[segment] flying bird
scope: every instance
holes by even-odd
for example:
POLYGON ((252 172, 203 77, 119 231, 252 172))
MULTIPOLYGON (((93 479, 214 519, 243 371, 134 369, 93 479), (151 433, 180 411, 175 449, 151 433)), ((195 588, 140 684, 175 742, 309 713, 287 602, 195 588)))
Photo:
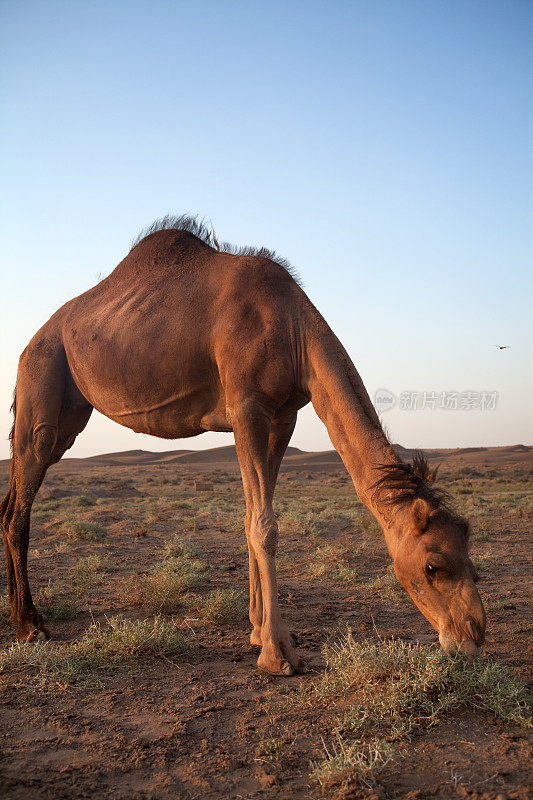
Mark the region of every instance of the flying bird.
POLYGON ((494 346, 500 350, 509 349, 510 349, 510 346, 503 346, 496 345, 494 346))

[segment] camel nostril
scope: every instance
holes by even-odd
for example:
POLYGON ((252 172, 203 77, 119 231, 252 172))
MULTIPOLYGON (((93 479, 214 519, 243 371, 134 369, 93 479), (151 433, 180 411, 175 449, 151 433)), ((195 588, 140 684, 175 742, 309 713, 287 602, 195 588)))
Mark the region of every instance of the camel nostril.
POLYGON ((484 637, 482 629, 475 620, 469 619, 466 624, 467 631, 477 646, 481 645, 483 641, 484 637))

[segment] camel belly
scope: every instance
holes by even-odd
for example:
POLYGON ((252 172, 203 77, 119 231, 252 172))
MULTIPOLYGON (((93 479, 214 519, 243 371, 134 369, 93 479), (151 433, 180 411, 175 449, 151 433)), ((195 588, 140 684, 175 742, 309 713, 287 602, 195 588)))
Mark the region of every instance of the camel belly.
POLYGON ((76 342, 64 342, 68 363, 75 383, 88 402, 105 416, 135 431, 164 438, 178 438, 194 436, 208 430, 233 430, 227 421, 225 399, 216 368, 207 358, 184 359, 179 352, 162 355, 154 352, 152 360, 135 358, 135 354, 107 353, 103 356, 101 351, 81 349, 76 342))
POLYGON ((195 436, 207 431, 229 432, 233 430, 224 412, 214 410, 210 413, 204 414, 200 420, 192 407, 185 407, 180 403, 171 402, 159 408, 140 412, 127 412, 119 415, 101 412, 116 422, 137 432, 170 439, 185 438, 195 436))

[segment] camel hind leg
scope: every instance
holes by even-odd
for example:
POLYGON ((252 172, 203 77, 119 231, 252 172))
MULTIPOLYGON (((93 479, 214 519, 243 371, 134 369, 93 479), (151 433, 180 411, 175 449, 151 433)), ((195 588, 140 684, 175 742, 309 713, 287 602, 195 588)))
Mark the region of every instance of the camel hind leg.
POLYGON ((85 401, 77 408, 65 406, 68 371, 64 351, 50 343, 47 348, 29 346, 21 358, 17 380, 17 395, 13 442, 13 454, 9 490, 0 508, 6 558, 7 580, 12 620, 17 626, 17 639, 25 641, 43 639, 49 636, 41 616, 35 608, 30 590, 27 571, 27 556, 29 540, 31 507, 50 464, 57 462, 87 423, 92 409, 85 401))

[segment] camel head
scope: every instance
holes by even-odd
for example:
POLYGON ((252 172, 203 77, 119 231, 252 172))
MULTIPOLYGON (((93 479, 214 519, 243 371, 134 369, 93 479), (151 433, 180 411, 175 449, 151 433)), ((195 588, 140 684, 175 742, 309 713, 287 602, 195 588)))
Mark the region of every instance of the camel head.
POLYGON ((394 555, 394 569, 399 581, 409 594, 419 609, 438 632, 441 646, 449 654, 459 651, 469 656, 475 656, 484 638, 486 620, 483 606, 475 584, 477 577, 476 571, 468 555, 468 523, 443 509, 434 509, 425 499, 417 498, 407 508, 407 520, 394 555))
POLYGON ((486 620, 484 608, 476 587, 477 573, 468 555, 469 523, 446 507, 444 493, 432 488, 437 472, 430 473, 426 460, 418 456, 412 467, 404 464, 391 466, 379 484, 389 488, 396 508, 395 521, 392 525, 391 553, 397 578, 422 613, 438 632, 441 646, 450 655, 458 651, 472 657, 476 655, 484 639, 486 620))

